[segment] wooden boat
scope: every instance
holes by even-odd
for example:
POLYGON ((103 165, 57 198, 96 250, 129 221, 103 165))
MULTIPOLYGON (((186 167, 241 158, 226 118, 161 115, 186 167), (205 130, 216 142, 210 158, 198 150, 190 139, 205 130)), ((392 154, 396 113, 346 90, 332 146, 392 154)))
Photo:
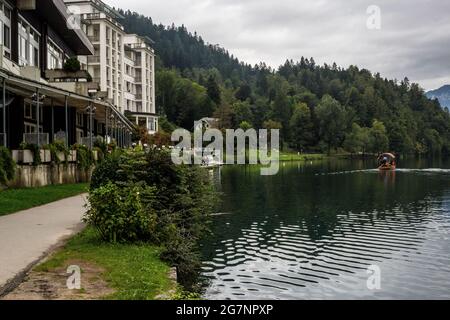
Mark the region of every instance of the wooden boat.
POLYGON ((378 157, 378 161, 379 167, 377 168, 381 171, 395 171, 396 169, 396 156, 391 153, 383 153, 378 157))

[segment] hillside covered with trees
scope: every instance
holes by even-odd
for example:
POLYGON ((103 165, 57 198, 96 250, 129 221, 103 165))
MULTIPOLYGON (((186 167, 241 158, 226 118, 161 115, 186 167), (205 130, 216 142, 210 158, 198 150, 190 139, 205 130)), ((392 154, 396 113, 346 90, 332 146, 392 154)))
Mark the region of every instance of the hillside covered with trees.
POLYGON ((156 79, 158 113, 163 117, 161 123, 163 129, 170 130, 172 124, 192 130, 194 120, 207 116, 219 117, 221 128, 280 128, 284 148, 305 152, 314 151, 328 152, 338 150, 345 150, 353 153, 391 151, 401 153, 450 153, 450 117, 448 109, 443 109, 437 100, 429 100, 420 87, 406 79, 400 81, 384 79, 380 74, 353 66, 344 69, 335 65, 317 65, 313 58, 303 58, 299 61, 288 60, 275 71, 263 63, 253 66, 243 63, 219 46, 207 44, 199 35, 190 33, 185 27, 155 25, 150 18, 128 11, 121 11, 125 18, 123 22, 127 32, 150 37, 153 41, 158 58, 156 79))

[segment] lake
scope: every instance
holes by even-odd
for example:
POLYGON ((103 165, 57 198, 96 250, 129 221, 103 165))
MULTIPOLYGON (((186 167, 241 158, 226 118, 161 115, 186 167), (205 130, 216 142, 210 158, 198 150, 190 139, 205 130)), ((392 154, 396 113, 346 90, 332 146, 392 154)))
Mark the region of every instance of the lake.
POLYGON ((202 275, 207 281, 204 297, 211 299, 450 299, 450 160, 401 160, 397 172, 379 172, 374 161, 335 160, 311 162, 282 162, 277 176, 260 176, 259 168, 254 166, 226 166, 214 172, 214 178, 223 195, 223 205, 219 215, 213 216, 212 235, 202 243, 204 265, 202 275), (379 286, 367 285, 377 278, 379 286))

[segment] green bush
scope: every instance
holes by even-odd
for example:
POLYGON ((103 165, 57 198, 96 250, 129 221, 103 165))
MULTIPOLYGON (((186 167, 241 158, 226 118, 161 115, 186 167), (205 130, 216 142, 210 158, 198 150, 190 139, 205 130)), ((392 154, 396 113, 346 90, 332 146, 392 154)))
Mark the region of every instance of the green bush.
POLYGON ((75 57, 70 57, 72 58, 67 59, 64 65, 64 70, 67 71, 72 72, 76 72, 81 70, 81 65, 79 60, 75 57))
POLYGON ((120 157, 121 153, 118 149, 109 155, 97 166, 92 175, 90 185, 90 189, 94 190, 110 182, 122 181, 126 179, 126 177, 121 176, 121 173, 117 171, 120 169, 119 164, 120 157))
POLYGON ((46 147, 50 150, 51 156, 52 161, 57 164, 59 164, 63 161, 59 158, 58 153, 60 153, 64 154, 65 160, 64 162, 67 166, 70 152, 63 141, 55 141, 46 147))
POLYGON ((103 238, 108 241, 146 241, 163 247, 162 258, 173 266, 177 267, 178 278, 183 286, 189 290, 195 290, 197 277, 200 269, 200 260, 198 252, 198 242, 209 230, 210 215, 213 211, 218 199, 210 178, 204 169, 194 166, 174 165, 169 151, 153 149, 146 153, 140 149, 123 151, 118 157, 107 159, 94 170, 91 186, 91 193, 96 201, 99 196, 97 192, 101 192, 102 197, 97 201, 91 202, 89 217, 86 221, 94 226, 104 234, 103 238), (144 211, 151 222, 151 233, 135 232, 136 226, 121 225, 125 228, 131 227, 131 233, 137 237, 129 237, 126 230, 122 230, 119 235, 116 230, 112 238, 110 232, 104 233, 112 226, 116 227, 119 222, 110 221, 118 218, 113 215, 115 210, 120 211, 119 216, 128 210, 137 210, 140 217, 144 211), (125 193, 129 192, 130 188, 139 188, 143 194, 147 194, 147 188, 151 188, 153 197, 139 197, 138 208, 130 207, 122 208, 129 197, 137 201, 133 195, 119 194, 118 189, 125 193), (109 212, 110 219, 95 219, 96 214, 103 216, 102 212, 109 212))
POLYGON ((95 163, 94 157, 92 151, 87 147, 83 145, 77 144, 73 145, 73 149, 77 151, 77 164, 80 169, 89 170, 95 163))
POLYGON ((154 188, 141 186, 123 187, 110 182, 92 191, 88 198, 90 205, 84 219, 89 224, 95 227, 105 241, 116 242, 122 242, 150 240, 155 229, 156 218, 156 214, 152 209, 151 203, 154 201, 154 188))
POLYGON ((15 173, 15 164, 14 160, 13 160, 10 152, 7 148, 1 147, 0 148, 0 184, 5 184, 9 181, 13 179, 14 179, 15 173))

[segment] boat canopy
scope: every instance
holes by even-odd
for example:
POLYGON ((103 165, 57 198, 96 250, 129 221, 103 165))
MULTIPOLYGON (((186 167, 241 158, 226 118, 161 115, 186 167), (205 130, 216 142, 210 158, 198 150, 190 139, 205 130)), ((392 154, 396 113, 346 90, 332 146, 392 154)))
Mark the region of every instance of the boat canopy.
POLYGON ((392 159, 396 159, 395 155, 391 153, 384 153, 380 155, 379 158, 380 159, 386 157, 392 159))

